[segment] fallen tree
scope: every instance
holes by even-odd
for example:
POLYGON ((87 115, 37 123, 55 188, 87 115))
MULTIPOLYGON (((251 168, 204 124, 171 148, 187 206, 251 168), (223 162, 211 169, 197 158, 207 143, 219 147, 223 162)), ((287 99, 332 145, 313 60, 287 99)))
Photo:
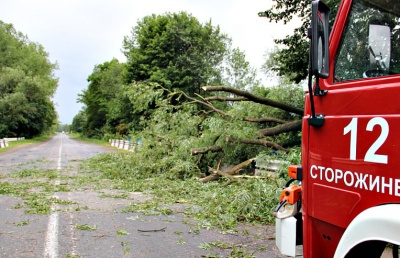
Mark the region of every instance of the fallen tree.
MULTIPOLYGON (((197 98, 189 96, 181 91, 181 94, 190 101, 189 104, 198 104, 204 108, 203 113, 207 115, 215 113, 219 114, 220 116, 247 122, 261 124, 268 124, 272 126, 258 130, 258 136, 255 134, 253 139, 247 138, 238 138, 230 136, 226 137, 226 142, 234 144, 239 143, 263 146, 288 153, 288 148, 283 147, 278 143, 265 138, 269 136, 277 136, 284 133, 293 132, 300 132, 302 124, 301 117, 303 114, 303 109, 292 106, 269 98, 258 96, 250 92, 226 86, 203 86, 202 89, 207 92, 221 92, 231 94, 234 96, 214 96, 204 97, 199 94, 195 94, 197 98), (262 118, 246 117, 232 116, 227 112, 217 107, 212 102, 252 102, 263 105, 282 110, 289 114, 292 120, 288 121, 278 117, 260 117, 262 118)), ((210 147, 195 148, 190 151, 192 155, 202 154, 215 151, 222 151, 221 148, 217 148, 216 146, 208 146, 210 147)))
POLYGON ((229 91, 223 92, 214 92, 211 87, 207 87, 207 92, 189 94, 179 90, 171 91, 157 84, 144 83, 136 84, 134 89, 127 89, 127 95, 132 94, 130 101, 135 104, 139 112, 142 105, 149 105, 153 108, 145 112, 137 123, 144 128, 133 136, 143 141, 137 151, 143 153, 146 160, 152 160, 143 164, 146 170, 156 173, 163 173, 167 171, 173 171, 173 178, 185 178, 193 176, 205 175, 201 182, 206 182, 223 177, 229 178, 229 182, 234 181, 226 175, 236 175, 238 171, 225 168, 219 168, 217 164, 220 159, 225 166, 242 164, 245 173, 253 171, 241 163, 259 155, 285 155, 292 147, 300 144, 300 137, 299 132, 301 125, 300 107, 305 94, 294 87, 287 91, 283 86, 270 89, 259 87, 249 92, 232 90, 228 87, 218 88, 229 91), (285 99, 290 93, 293 97, 289 101, 285 99), (245 96, 236 96, 233 92, 245 96), (264 103, 269 103, 274 106, 269 106, 264 103), (296 104, 291 107, 290 102, 296 104))

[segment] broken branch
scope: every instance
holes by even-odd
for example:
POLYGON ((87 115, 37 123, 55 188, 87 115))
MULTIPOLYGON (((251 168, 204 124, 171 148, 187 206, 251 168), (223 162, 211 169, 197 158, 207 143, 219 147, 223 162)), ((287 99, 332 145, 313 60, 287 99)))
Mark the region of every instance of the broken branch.
POLYGON ((248 139, 244 138, 240 139, 235 139, 231 137, 226 137, 226 141, 229 143, 238 143, 250 144, 261 145, 267 147, 269 147, 286 152, 288 152, 289 151, 278 144, 273 142, 259 139, 248 139))
POLYGON ((159 229, 146 230, 142 230, 138 229, 139 232, 164 232, 166 229, 166 227, 159 229))
POLYGON ((210 147, 198 148, 192 148, 191 150, 191 154, 192 156, 201 154, 205 154, 209 152, 219 152, 223 150, 224 149, 220 146, 208 146, 210 147))
POLYGON ((272 136, 280 134, 285 132, 296 131, 300 131, 302 126, 302 120, 296 120, 294 121, 288 122, 284 124, 276 126, 277 127, 268 128, 260 130, 259 129, 259 134, 262 136, 272 136))
POLYGON ((225 86, 204 86, 201 88, 205 91, 220 91, 233 93, 233 94, 247 98, 247 99, 260 104, 264 104, 269 106, 278 108, 282 110, 296 114, 302 116, 304 111, 301 109, 281 103, 277 101, 266 98, 263 98, 252 94, 246 91, 236 89, 231 87, 225 86))
POLYGON ((222 102, 229 102, 244 101, 248 101, 250 100, 244 97, 238 97, 234 98, 218 96, 211 96, 213 97, 209 97, 205 98, 205 100, 210 101, 214 101, 214 100, 222 102))
MULTIPOLYGON (((245 161, 237 165, 225 173, 226 173, 230 175, 234 175, 236 174, 245 167, 249 165, 252 161, 256 160, 254 158, 245 161)), ((205 183, 211 181, 216 180, 221 176, 218 174, 213 174, 206 177, 199 179, 199 181, 205 183)), ((219 164, 218 167, 220 166, 219 164)), ((209 169, 210 171, 210 166, 209 169)))

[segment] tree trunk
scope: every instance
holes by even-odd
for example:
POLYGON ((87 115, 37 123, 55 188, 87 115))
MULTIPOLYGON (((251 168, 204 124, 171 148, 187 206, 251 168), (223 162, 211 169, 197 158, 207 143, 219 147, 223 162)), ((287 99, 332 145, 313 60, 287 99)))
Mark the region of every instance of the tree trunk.
MULTIPOLYGON (((254 158, 245 161, 237 165, 228 171, 223 173, 227 173, 229 175, 234 175, 236 174, 245 167, 249 165, 252 161, 256 160, 254 158)), ((213 174, 206 177, 199 179, 199 181, 205 183, 211 181, 217 180, 220 176, 219 174, 213 174)), ((211 172, 215 170, 215 169, 209 167, 209 172, 211 168, 211 172)), ((219 165, 218 168, 217 170, 219 170, 219 165)))

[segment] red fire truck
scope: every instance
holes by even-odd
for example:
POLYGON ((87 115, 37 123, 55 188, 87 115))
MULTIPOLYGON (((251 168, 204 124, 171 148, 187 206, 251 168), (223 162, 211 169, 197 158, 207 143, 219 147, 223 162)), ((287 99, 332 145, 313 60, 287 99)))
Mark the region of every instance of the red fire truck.
POLYGON ((312 4, 312 20, 309 35, 311 39, 309 88, 305 100, 305 110, 302 127, 302 165, 289 167, 289 176, 293 178, 286 186, 282 193, 279 204, 275 210, 276 222, 276 242, 282 253, 295 257, 295 245, 303 244, 303 257, 380 257, 387 246, 393 250, 393 257, 398 257, 398 246, 400 242, 400 0, 342 0, 333 27, 329 26, 329 9, 324 3, 314 0, 312 4))

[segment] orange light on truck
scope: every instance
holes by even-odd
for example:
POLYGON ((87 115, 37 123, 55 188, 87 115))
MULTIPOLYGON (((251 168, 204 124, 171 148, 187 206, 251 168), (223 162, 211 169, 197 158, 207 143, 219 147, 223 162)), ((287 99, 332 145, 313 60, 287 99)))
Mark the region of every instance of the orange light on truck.
POLYGON ((297 180, 301 181, 302 179, 302 167, 299 165, 290 165, 288 168, 288 175, 289 177, 294 179, 297 180))

